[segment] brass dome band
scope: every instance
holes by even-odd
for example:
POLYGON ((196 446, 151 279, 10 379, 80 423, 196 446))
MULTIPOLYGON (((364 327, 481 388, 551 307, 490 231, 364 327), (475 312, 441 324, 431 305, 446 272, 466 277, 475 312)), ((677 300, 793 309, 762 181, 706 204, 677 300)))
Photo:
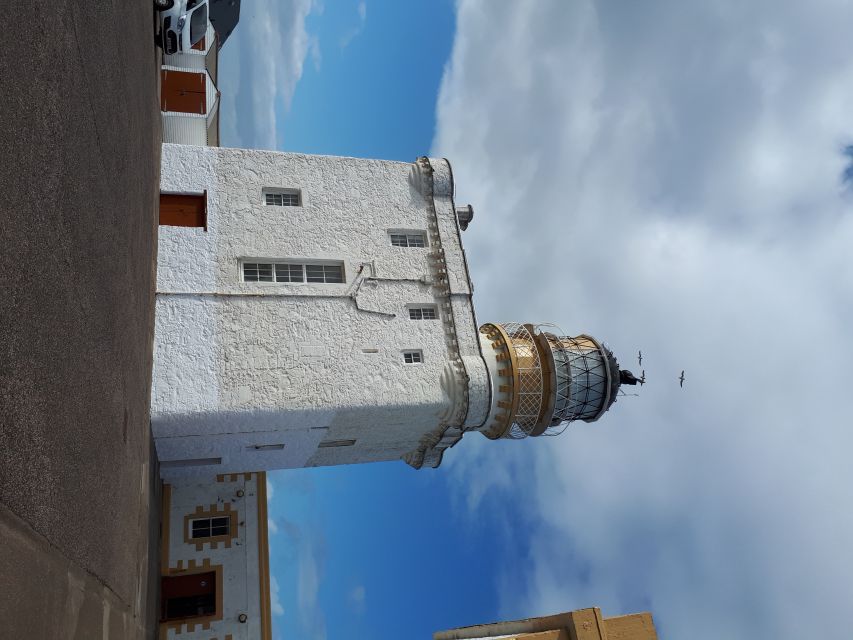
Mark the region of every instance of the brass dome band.
POLYGON ((482 433, 491 439, 499 439, 508 430, 518 405, 518 398, 514 391, 518 387, 517 376, 517 366, 515 350, 510 348, 511 340, 504 330, 499 325, 488 323, 480 327, 479 331, 489 339, 498 365, 496 373, 500 382, 497 391, 503 398, 497 401, 497 407, 502 410, 496 414, 493 422, 482 429, 482 433))

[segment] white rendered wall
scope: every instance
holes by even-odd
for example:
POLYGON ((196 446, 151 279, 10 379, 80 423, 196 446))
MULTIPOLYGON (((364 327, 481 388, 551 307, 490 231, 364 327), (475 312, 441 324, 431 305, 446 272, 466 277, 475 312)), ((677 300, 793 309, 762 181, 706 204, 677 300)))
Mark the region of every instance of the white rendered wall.
POLYGON ((162 113, 163 140, 167 142, 173 142, 185 144, 207 144, 207 130, 208 116, 196 114, 184 114, 177 112, 162 113))
POLYGON ((196 50, 184 52, 163 56, 163 64, 173 67, 196 70, 196 71, 206 69, 205 58, 207 52, 196 50))
POLYGON ((492 424, 497 420, 497 415, 506 411, 497 405, 499 401, 506 401, 511 402, 512 398, 512 392, 507 392, 502 393, 494 390, 499 390, 501 384, 501 380, 497 372, 502 368, 506 368, 506 364, 501 365, 497 360, 497 352, 492 348, 490 339, 485 334, 478 334, 484 359, 487 365, 492 390, 491 401, 487 418, 485 422, 488 426, 492 424))
MULTIPOLYGON (((423 195, 411 163, 164 144, 161 185, 162 192, 208 193, 207 229, 160 226, 152 415, 152 424, 160 460, 222 458, 214 473, 399 459, 460 418, 467 427, 483 423, 490 405, 488 374, 480 353, 463 252, 451 196, 452 185, 446 163, 437 162, 435 197, 423 195), (343 260, 345 284, 242 283, 239 263, 245 258, 272 261, 278 259, 343 260), (437 286, 432 246, 423 249, 392 247, 389 230, 428 231, 432 221, 447 265, 449 294, 437 286), (301 207, 265 206, 263 188, 300 189, 301 207), (443 319, 452 317, 453 336, 448 336, 448 322, 409 320, 407 304, 436 304, 443 319), (422 349, 425 361, 420 365, 404 365, 402 350, 422 349), (357 440, 353 447, 317 448, 322 440, 357 440), (255 445, 285 444, 281 450, 257 451, 255 445), (464 360, 464 374, 452 362, 464 360)), ((211 473, 208 468, 187 468, 187 473, 211 473)))
MULTIPOLYGON (((266 513, 265 505, 259 509, 258 473, 253 473, 248 480, 240 473, 235 481, 227 477, 218 483, 211 475, 193 481, 171 482, 170 498, 167 563, 173 575, 182 575, 176 571, 178 567, 185 568, 192 562, 199 567, 207 560, 211 566, 222 565, 223 588, 223 620, 211 622, 209 631, 197 626, 193 632, 184 624, 179 635, 175 629, 167 629, 167 640, 207 640, 232 635, 233 640, 261 640, 261 598, 259 554, 259 527, 267 523, 259 523, 259 513, 266 513), (196 545, 185 543, 185 516, 193 514, 198 506, 208 509, 213 503, 220 511, 227 502, 237 514, 238 532, 228 548, 220 542, 215 549, 207 542, 199 552, 196 545), (248 617, 245 623, 239 622, 238 616, 242 613, 248 617), (237 491, 242 491, 244 496, 238 497, 237 491)), ((161 567, 161 573, 166 574, 166 567, 161 567)), ((268 565, 268 557, 263 560, 268 565)))

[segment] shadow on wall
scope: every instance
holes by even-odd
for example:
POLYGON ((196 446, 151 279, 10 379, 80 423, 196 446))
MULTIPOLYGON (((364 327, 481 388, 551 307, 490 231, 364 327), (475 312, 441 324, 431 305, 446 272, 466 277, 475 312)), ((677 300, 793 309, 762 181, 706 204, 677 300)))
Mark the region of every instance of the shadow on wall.
POLYGON ((380 406, 349 407, 345 411, 252 409, 244 411, 202 412, 187 414, 163 414, 152 417, 152 430, 163 479, 209 476, 213 474, 398 460, 416 447, 421 436, 437 424, 437 416, 445 407, 437 406, 432 420, 421 417, 420 424, 413 418, 410 406, 380 406))

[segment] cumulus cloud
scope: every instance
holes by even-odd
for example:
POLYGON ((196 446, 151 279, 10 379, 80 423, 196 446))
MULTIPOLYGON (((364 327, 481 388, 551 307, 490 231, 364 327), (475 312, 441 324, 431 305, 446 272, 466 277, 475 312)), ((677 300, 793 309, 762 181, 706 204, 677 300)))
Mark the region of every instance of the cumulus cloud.
POLYGON ((270 576, 270 583, 271 609, 273 615, 278 616, 282 616, 284 613, 284 609, 281 603, 279 592, 279 585, 275 576, 270 576))
POLYGON ((325 548, 325 539, 320 529, 312 525, 301 526, 295 522, 282 518, 279 522, 280 528, 285 534, 286 540, 280 542, 280 545, 287 545, 288 553, 294 556, 296 567, 296 602, 299 624, 303 636, 315 640, 326 640, 326 621, 325 614, 320 604, 319 597, 320 584, 324 569, 326 555, 325 548))
POLYGON ((241 8, 240 23, 230 37, 221 54, 219 75, 222 94, 221 128, 224 145, 247 148, 276 149, 277 143, 276 109, 289 109, 296 86, 302 76, 305 59, 310 55, 317 67, 320 62, 320 51, 317 39, 306 31, 305 22, 314 7, 311 0, 283 0, 279 2, 244 2, 241 8))
POLYGON ((501 443, 472 438, 445 459, 468 511, 511 509, 505 521, 521 516, 530 540, 500 579, 519 587, 503 605, 507 618, 598 605, 609 615, 650 608, 665 638, 844 637, 851 586, 853 511, 847 509, 853 469, 847 460, 853 437, 847 426, 846 357, 853 349, 847 321, 853 314, 853 217, 846 152, 853 138, 853 51, 848 32, 853 6, 828 0, 814 3, 710 3, 458 2, 457 34, 439 95, 434 153, 452 160, 460 202, 473 203, 478 215, 465 235, 480 321, 556 321, 570 334, 588 332, 605 340, 628 367, 641 347, 648 381, 639 398, 623 397, 597 425, 576 424, 560 437, 501 443), (675 378, 685 368, 687 380, 683 391, 675 378))
POLYGON ((366 609, 366 588, 362 585, 357 585, 350 590, 347 595, 347 602, 350 610, 355 614, 360 615, 364 613, 366 609))
POLYGON ((347 31, 341 39, 340 42, 340 48, 345 49, 356 37, 360 35, 363 30, 366 23, 366 15, 367 11, 366 2, 362 0, 358 3, 357 7, 358 23, 347 31))
POLYGON ((304 627, 311 637, 317 640, 324 640, 326 636, 325 618, 320 606, 318 596, 320 583, 321 569, 320 560, 312 544, 305 543, 299 557, 299 572, 297 590, 297 595, 301 619, 304 627))

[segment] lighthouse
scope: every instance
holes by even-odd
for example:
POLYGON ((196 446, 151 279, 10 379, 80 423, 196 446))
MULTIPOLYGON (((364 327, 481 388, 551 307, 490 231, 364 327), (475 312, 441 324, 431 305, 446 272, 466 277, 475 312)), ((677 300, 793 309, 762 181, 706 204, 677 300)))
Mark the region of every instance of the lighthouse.
POLYGON ((453 170, 448 160, 422 157, 411 163, 224 148, 163 144, 152 399, 152 429, 164 479, 289 468, 402 460, 414 468, 439 467, 445 452, 474 430, 493 440, 556 435, 574 421, 597 421, 613 404, 626 377, 610 350, 593 336, 568 334, 549 324, 476 321, 473 299, 474 289, 462 242, 463 233, 475 233, 474 209, 456 203, 453 170))

